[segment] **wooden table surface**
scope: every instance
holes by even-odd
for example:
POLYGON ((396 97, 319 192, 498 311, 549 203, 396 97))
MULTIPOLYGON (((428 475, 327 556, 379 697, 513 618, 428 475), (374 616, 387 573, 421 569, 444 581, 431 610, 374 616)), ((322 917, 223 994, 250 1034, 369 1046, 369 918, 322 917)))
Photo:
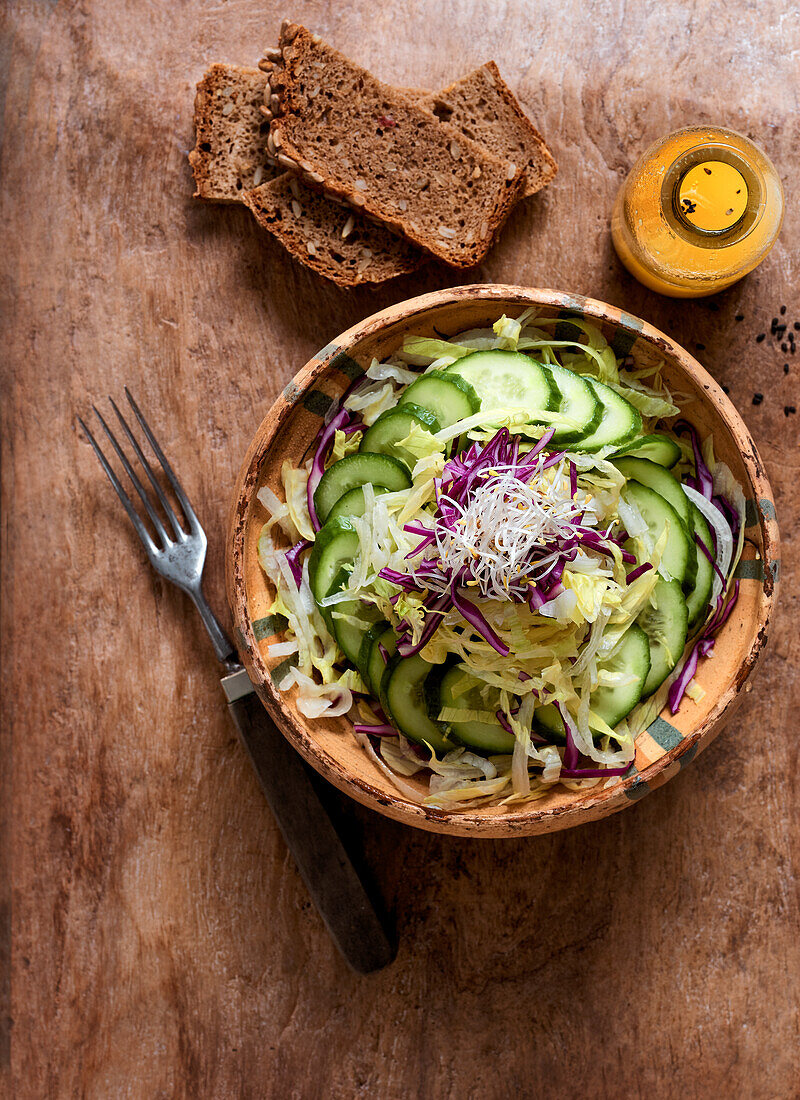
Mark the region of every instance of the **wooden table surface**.
POLYGON ((496 249, 466 281, 512 282, 586 292, 643 316, 684 344, 722 381, 753 432, 774 486, 784 550, 782 599, 770 653, 734 722, 694 765, 651 797, 612 819, 563 834, 518 841, 466 841, 410 831, 348 802, 343 807, 398 929, 399 957, 386 972, 356 978, 337 957, 290 861, 224 710, 213 655, 186 599, 153 576, 73 416, 129 385, 147 410, 209 531, 208 595, 223 615, 223 547, 229 497, 246 446, 275 395, 312 352, 378 307, 465 278, 431 271, 377 290, 340 291, 291 263, 243 209, 197 205, 188 168, 194 83, 214 59, 251 64, 274 39, 285 8, 269 2, 17 2, 6 7, 3 116, 2 651, 0 1094, 14 1097, 531 1098, 594 1097, 784 1098, 800 1096, 798 861, 798 437, 797 361, 768 336, 780 306, 798 320, 798 21, 779 0, 634 4, 589 0, 302 3, 290 12, 389 81, 434 87, 493 57, 555 150, 561 171, 551 188, 514 213, 496 249), (617 263, 607 231, 614 193, 641 150, 673 127, 706 121, 734 126, 764 144, 787 186, 787 216, 779 243, 761 268, 723 295, 697 303, 665 300, 638 286, 617 263))

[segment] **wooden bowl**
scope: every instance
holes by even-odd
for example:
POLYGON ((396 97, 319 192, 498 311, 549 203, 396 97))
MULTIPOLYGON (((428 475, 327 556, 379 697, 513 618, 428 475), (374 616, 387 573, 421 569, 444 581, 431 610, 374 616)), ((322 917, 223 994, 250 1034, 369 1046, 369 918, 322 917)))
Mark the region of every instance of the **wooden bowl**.
POLYGON ((498 285, 475 285, 434 292, 385 309, 337 337, 303 367, 265 417, 247 454, 236 487, 228 548, 227 581, 238 649, 263 703, 296 750, 330 782, 362 803, 394 819, 428 830, 465 836, 510 837, 548 832, 599 819, 627 807, 674 776, 714 738, 740 701, 744 686, 765 650, 779 567, 779 536, 771 490, 752 439, 736 410, 709 373, 688 353, 646 322, 599 301, 555 291, 498 285), (684 413, 704 437, 712 432, 716 455, 727 463, 744 488, 747 501, 746 549, 736 574, 741 580, 738 604, 717 638, 712 659, 701 661, 697 679, 707 693, 699 704, 685 699, 675 718, 665 710, 637 740, 634 774, 612 787, 599 786, 579 792, 555 789, 539 801, 518 807, 443 811, 418 805, 401 794, 356 743, 347 717, 309 721, 294 706, 294 691, 282 695, 271 680, 278 662, 266 657, 267 644, 275 638, 275 625, 269 614, 273 593, 257 560, 257 539, 266 514, 255 496, 263 484, 280 493, 280 466, 285 459, 297 463, 305 453, 329 405, 374 358, 382 359, 395 350, 406 334, 454 333, 494 322, 504 311, 513 317, 532 304, 564 317, 563 334, 570 335, 569 318, 576 315, 597 322, 618 356, 632 354, 642 365, 663 361, 665 380, 674 390, 692 395, 684 413))

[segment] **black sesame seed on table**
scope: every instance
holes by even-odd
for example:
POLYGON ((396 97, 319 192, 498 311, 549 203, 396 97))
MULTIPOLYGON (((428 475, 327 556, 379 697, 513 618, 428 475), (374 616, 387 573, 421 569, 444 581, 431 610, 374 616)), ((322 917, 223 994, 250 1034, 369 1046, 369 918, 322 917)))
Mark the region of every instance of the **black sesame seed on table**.
POLYGON ((784 414, 787 418, 790 414, 791 415, 796 413, 796 406, 784 406, 784 414))
POLYGON ((766 337, 766 333, 760 333, 756 338, 756 342, 758 343, 762 343, 765 339, 766 337))
POLYGON ((706 346, 702 343, 696 343, 695 346, 696 350, 701 351, 702 351, 706 350, 706 346))
POLYGON ((752 404, 756 406, 761 404, 763 401, 763 393, 754 393, 752 399, 752 404))
MULTIPOLYGON (((736 322, 740 322, 744 320, 744 314, 738 314, 734 317, 736 322)), ((799 329, 800 329, 800 323, 795 326, 799 329)))
POLYGON ((785 342, 781 344, 781 350, 784 354, 788 352, 789 348, 789 344, 785 342))
POLYGON ((795 321, 793 325, 794 330, 796 331, 800 331, 800 322, 796 321, 795 321))
POLYGON ((782 305, 780 308, 780 314, 785 316, 787 309, 786 305, 782 305))
POLYGON ((722 389, 725 394, 728 395, 730 394, 730 390, 728 386, 724 385, 722 385, 722 389))
POLYGON ((788 376, 789 370, 789 364, 785 362, 783 369, 784 374, 788 376))

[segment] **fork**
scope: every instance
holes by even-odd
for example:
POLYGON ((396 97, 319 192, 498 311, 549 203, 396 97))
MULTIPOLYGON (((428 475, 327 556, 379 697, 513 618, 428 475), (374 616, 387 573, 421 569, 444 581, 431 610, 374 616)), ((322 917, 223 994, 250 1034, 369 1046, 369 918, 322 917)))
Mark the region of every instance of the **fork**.
POLYGON ((202 576, 207 548, 207 537, 181 485, 127 386, 124 391, 134 416, 178 502, 184 523, 172 506, 138 440, 113 398, 108 398, 128 442, 167 521, 166 527, 150 495, 109 425, 96 407, 92 409, 136 492, 155 533, 154 539, 107 457, 83 419, 76 417, 141 540, 153 569, 190 596, 201 617, 225 673, 221 681, 232 716, 276 821, 310 894, 330 934, 346 961, 356 972, 366 974, 387 966, 395 952, 370 897, 320 798, 319 779, 291 747, 262 707, 245 669, 236 656, 235 649, 206 600, 202 590, 202 576))

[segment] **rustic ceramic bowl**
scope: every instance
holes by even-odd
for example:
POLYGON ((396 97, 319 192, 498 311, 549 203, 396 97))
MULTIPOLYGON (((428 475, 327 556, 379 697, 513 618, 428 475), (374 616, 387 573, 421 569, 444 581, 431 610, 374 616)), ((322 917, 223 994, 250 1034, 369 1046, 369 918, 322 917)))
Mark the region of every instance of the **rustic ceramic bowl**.
POLYGON ((508 837, 544 833, 596 820, 627 807, 674 776, 712 740, 733 712, 765 647, 779 568, 779 536, 771 491, 755 445, 739 415, 715 381, 690 354, 645 322, 601 301, 553 291, 496 285, 480 285, 443 290, 392 306, 337 337, 302 368, 264 419, 247 454, 236 487, 228 550, 227 579, 238 649, 264 705, 301 756, 333 784, 362 803, 394 819, 429 830, 463 836, 508 837), (692 396, 684 411, 703 437, 713 433, 716 454, 729 465, 748 497, 745 552, 736 574, 742 580, 737 607, 717 638, 713 659, 702 661, 696 678, 707 693, 699 704, 685 699, 676 717, 665 710, 637 740, 634 774, 614 786, 574 792, 555 789, 542 800, 518 807, 443 811, 422 806, 403 796, 369 760, 353 737, 347 717, 309 721, 296 710, 293 691, 283 696, 273 685, 276 664, 266 656, 268 642, 275 639, 275 626, 269 612, 273 592, 257 561, 257 539, 266 514, 255 496, 263 484, 280 493, 280 466, 286 458, 297 464, 304 456, 330 404, 375 356, 380 360, 395 350, 406 334, 450 334, 491 323, 504 311, 513 317, 532 304, 555 310, 565 319, 559 336, 570 335, 569 317, 580 316, 598 323, 618 356, 632 354, 640 364, 664 363, 663 376, 672 389, 692 396))

